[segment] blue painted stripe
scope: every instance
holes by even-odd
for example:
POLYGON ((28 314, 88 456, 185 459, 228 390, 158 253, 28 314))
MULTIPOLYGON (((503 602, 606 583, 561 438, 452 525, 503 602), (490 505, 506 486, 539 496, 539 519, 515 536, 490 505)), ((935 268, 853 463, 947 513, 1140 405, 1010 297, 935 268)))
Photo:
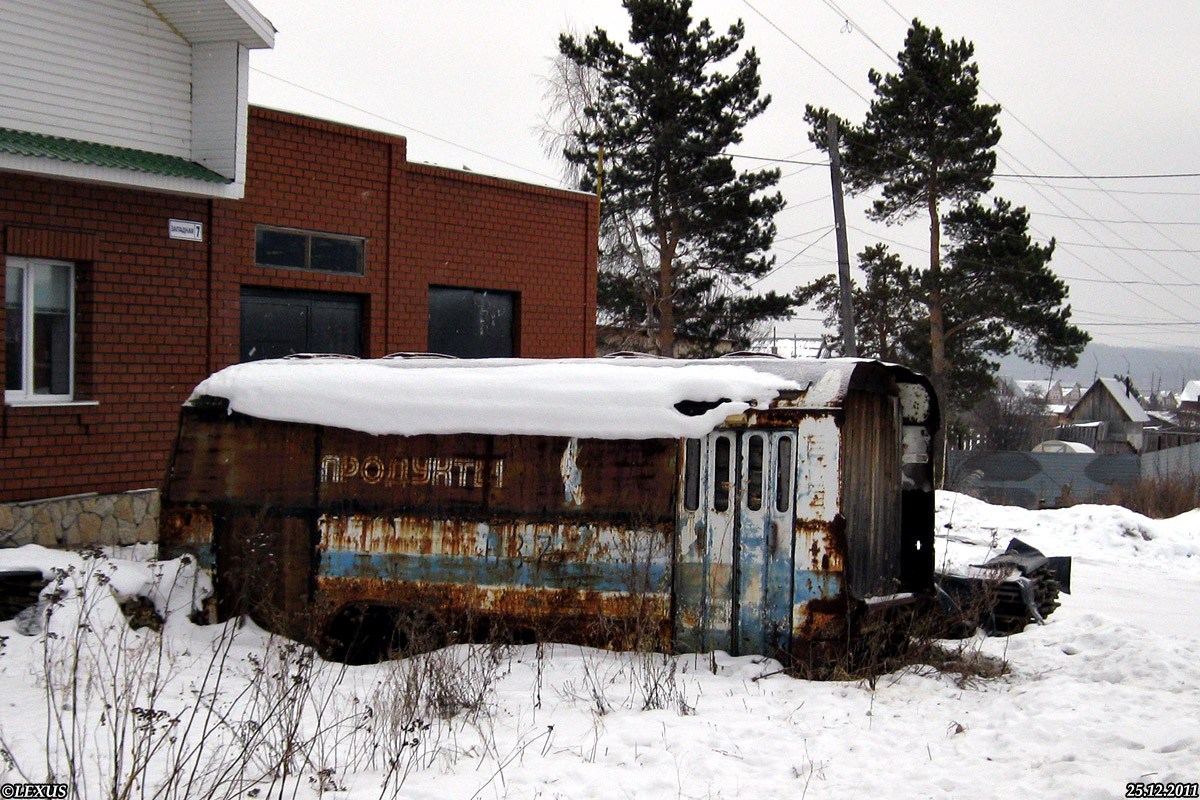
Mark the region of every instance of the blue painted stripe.
POLYGON ((628 563, 568 561, 563 562, 528 560, 518 558, 372 553, 349 551, 326 551, 321 554, 319 573, 320 577, 359 578, 465 585, 481 585, 616 592, 645 592, 666 593, 669 589, 669 562, 663 561, 633 565, 628 563))
POLYGON ((214 549, 211 544, 186 543, 160 547, 159 559, 168 560, 187 555, 195 556, 198 566, 211 572, 215 569, 216 562, 214 549))
MULTIPOLYGON (((794 571, 793 600, 794 604, 798 606, 815 599, 831 599, 841 595, 843 572, 800 569, 794 571)), ((793 626, 801 625, 801 620, 793 620, 793 626)))

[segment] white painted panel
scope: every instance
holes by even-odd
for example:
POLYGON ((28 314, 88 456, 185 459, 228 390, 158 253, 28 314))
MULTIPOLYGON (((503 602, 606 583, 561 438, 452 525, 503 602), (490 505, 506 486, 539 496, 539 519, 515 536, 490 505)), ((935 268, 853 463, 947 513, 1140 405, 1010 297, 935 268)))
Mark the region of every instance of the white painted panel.
POLYGON ((273 46, 275 30, 270 22, 247 0, 147 0, 167 21, 192 43, 206 43, 235 41, 247 48, 253 49, 273 46))
POLYGON ((840 430, 833 415, 804 417, 799 424, 796 456, 797 462, 796 491, 796 518, 801 520, 831 523, 840 511, 840 430))
POLYGON ((248 52, 235 41, 211 44, 196 44, 193 49, 193 85, 192 104, 193 136, 192 159, 220 174, 240 182, 244 180, 245 136, 238 137, 239 123, 246 115, 245 87, 248 69, 248 52))
POLYGON ((0 3, 0 126, 158 152, 187 158, 191 158, 191 45, 141 0, 5 0, 0 3))

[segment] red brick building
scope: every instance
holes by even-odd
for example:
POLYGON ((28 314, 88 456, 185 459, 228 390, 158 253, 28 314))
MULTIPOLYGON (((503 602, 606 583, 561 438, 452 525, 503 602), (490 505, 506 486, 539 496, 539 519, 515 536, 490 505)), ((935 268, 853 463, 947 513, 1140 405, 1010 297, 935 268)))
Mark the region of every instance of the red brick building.
POLYGON ((196 196, 5 171, 0 164, 0 256, 7 268, 5 402, 0 414, 0 503, 92 492, 111 494, 160 484, 181 405, 197 382, 215 370, 240 360, 304 351, 342 352, 375 357, 398 351, 448 351, 457 355, 584 356, 594 354, 597 218, 595 197, 408 162, 405 139, 280 112, 251 108, 248 125, 244 199, 196 196), (32 292, 44 290, 59 300, 36 301, 32 292))

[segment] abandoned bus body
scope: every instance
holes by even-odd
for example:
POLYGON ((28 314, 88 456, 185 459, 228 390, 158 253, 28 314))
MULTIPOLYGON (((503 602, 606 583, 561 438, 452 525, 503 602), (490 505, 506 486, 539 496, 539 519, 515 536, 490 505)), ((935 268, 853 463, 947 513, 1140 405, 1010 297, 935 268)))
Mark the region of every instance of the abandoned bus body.
POLYGON ((747 356, 697 361, 645 358, 560 360, 288 359, 231 366, 204 381, 185 405, 161 512, 161 546, 168 557, 190 551, 214 572, 219 617, 247 613, 269 629, 315 644, 329 657, 364 661, 397 644, 393 631, 400 618, 439 625, 465 638, 487 631, 592 645, 808 658, 823 642, 845 639, 850 618, 931 592, 934 508, 930 453, 939 413, 927 379, 901 366, 865 360, 797 360, 747 356))

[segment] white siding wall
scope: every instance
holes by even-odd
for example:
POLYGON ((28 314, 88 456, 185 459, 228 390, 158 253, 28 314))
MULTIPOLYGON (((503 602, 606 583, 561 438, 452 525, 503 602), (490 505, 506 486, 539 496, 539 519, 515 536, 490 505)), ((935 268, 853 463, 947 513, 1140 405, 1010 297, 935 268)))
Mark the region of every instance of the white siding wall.
POLYGON ((214 171, 239 182, 244 181, 244 148, 239 149, 238 142, 245 140, 248 70, 248 51, 235 41, 208 44, 196 44, 193 49, 193 118, 194 122, 192 159, 214 171))
POLYGON ((0 126, 192 158, 191 124, 191 83, 192 47, 141 0, 0 0, 0 126))

